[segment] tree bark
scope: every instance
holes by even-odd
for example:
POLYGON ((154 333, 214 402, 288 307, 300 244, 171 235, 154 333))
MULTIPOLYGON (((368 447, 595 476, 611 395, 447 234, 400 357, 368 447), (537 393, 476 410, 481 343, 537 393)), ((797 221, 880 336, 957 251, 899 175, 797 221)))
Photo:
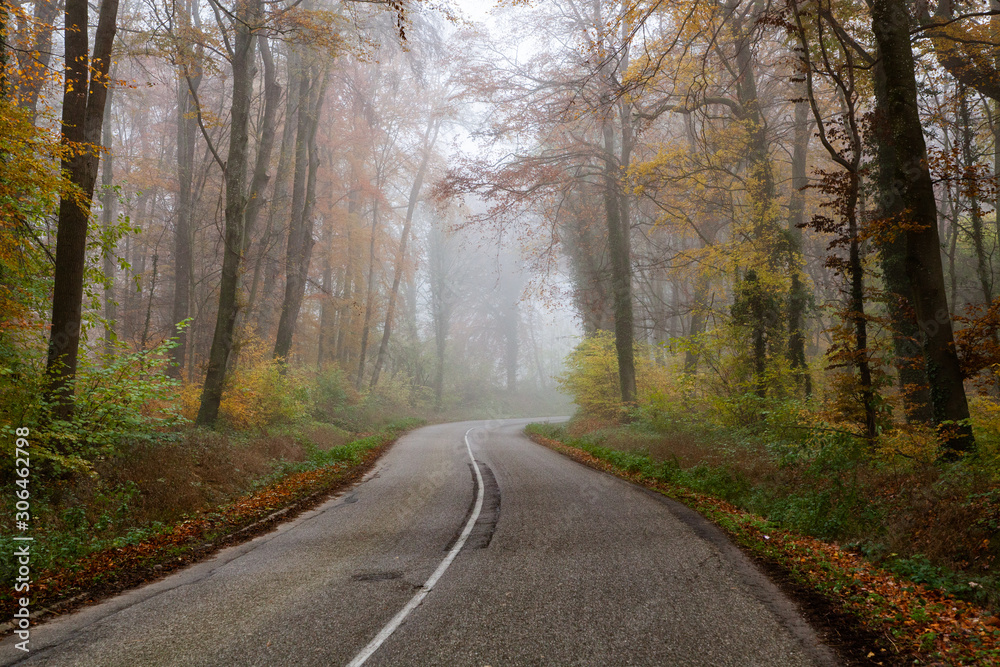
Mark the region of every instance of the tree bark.
MULTIPOLYGON (((280 270, 280 256, 281 252, 280 233, 274 230, 276 217, 281 214, 290 214, 289 199, 290 164, 294 159, 294 146, 296 137, 299 100, 297 85, 289 85, 286 92, 285 115, 280 149, 272 197, 257 259, 254 268, 248 300, 249 307, 254 308, 259 301, 258 326, 262 336, 270 335, 274 322, 274 312, 273 295, 280 270)), ((294 50, 289 55, 287 61, 288 77, 290 81, 294 79, 294 73, 299 67, 297 54, 294 50)))
POLYGON ((378 220, 378 202, 377 197, 373 203, 372 222, 369 249, 369 257, 365 309, 362 326, 357 375, 355 381, 356 388, 360 389, 363 382, 369 332, 373 310, 374 292, 375 254, 378 220))
MULTIPOLYGON (((854 365, 858 369, 862 404, 865 415, 865 434, 870 443, 877 437, 877 413, 869 357, 867 323, 864 300, 864 269, 862 264, 857 219, 857 208, 860 185, 860 178, 855 164, 855 170, 850 173, 844 216, 848 224, 849 251, 848 275, 850 283, 850 318, 854 323, 855 336, 854 365)), ((861 148, 859 138, 856 143, 856 151, 860 154, 861 148)))
POLYGON ((703 271, 699 271, 695 277, 694 291, 689 332, 690 346, 685 353, 685 373, 692 374, 697 371, 700 356, 697 347, 698 343, 697 338, 705 332, 706 323, 705 312, 707 305, 710 286, 710 277, 703 271))
MULTIPOLYGON (((281 89, 277 81, 276 70, 267 37, 260 34, 257 38, 257 43, 264 69, 264 103, 253 173, 249 189, 244 226, 242 257, 249 258, 254 228, 265 203, 265 191, 270 178, 270 167, 275 137, 277 111, 281 100, 281 89)), ((239 314, 236 330, 242 331, 253 300, 247 299, 248 308, 239 314)), ((257 257, 263 258, 268 246, 270 234, 269 224, 260 241, 262 248, 257 257)), ((255 279, 258 274, 260 260, 255 267, 255 279)), ((254 290, 255 285, 251 285, 251 294, 254 290)))
POLYGON ((352 188, 348 195, 347 250, 347 256, 344 269, 344 275, 337 318, 337 332, 335 356, 342 369, 346 369, 350 366, 348 336, 352 323, 352 292, 354 287, 355 263, 354 241, 355 237, 353 230, 357 213, 360 186, 356 174, 352 172, 352 188))
POLYGON ((287 362, 290 352, 296 324, 304 295, 313 245, 311 211, 315 193, 315 182, 318 165, 315 138, 327 80, 327 71, 324 66, 320 74, 318 66, 303 64, 300 71, 299 88, 299 113, 295 155, 295 172, 293 178, 292 209, 286 253, 286 284, 273 355, 275 359, 283 359, 287 362))
POLYGON ((226 194, 224 254, 217 317, 197 421, 200 425, 212 425, 216 422, 222 395, 238 309, 237 297, 244 239, 245 214, 247 205, 247 177, 249 157, 249 121, 253 88, 254 40, 252 29, 258 23, 262 0, 248 0, 238 4, 234 22, 233 81, 230 121, 230 142, 225 172, 226 194))
MULTIPOLYGON (((758 266, 758 274, 763 275, 762 270, 772 273, 778 271, 785 257, 775 209, 775 183, 769 152, 768 133, 761 107, 756 84, 756 65, 753 54, 750 32, 744 28, 739 2, 730 2, 731 21, 735 46, 735 58, 738 75, 736 81, 736 94, 749 135, 746 174, 746 193, 749 210, 749 232, 755 252, 752 264, 758 266)), ((765 375, 769 340, 768 323, 760 319, 747 323, 751 330, 755 384, 759 397, 766 395, 765 375)), ((768 280, 759 280, 754 289, 773 291, 768 280)))
MULTIPOLYGON (((172 314, 171 318, 175 327, 174 336, 178 343, 171 351, 172 363, 166 371, 173 378, 181 378, 185 367, 188 338, 187 327, 179 325, 190 316, 191 277, 192 271, 192 243, 191 232, 193 212, 193 190, 197 124, 195 116, 198 112, 195 100, 202 78, 200 68, 192 72, 190 49, 184 44, 180 59, 178 86, 176 128, 178 193, 177 216, 174 231, 174 284, 172 314)), ((180 17, 182 29, 190 26, 190 7, 184 2, 180 17)))
MULTIPOLYGON (((968 198, 972 240, 977 264, 977 275, 984 304, 989 306, 993 300, 992 272, 984 240, 983 219, 979 191, 978 177, 975 172, 976 158, 973 149, 973 138, 975 130, 972 124, 967 94, 961 94, 960 113, 963 161, 965 170, 966 194, 968 198)), ((956 305, 953 297, 952 304, 956 305)))
POLYGON ((808 300, 808 294, 803 281, 803 272, 801 266, 802 227, 805 222, 805 199, 804 188, 808 185, 807 168, 807 154, 809 138, 809 103, 804 99, 795 102, 795 115, 794 140, 791 166, 792 170, 791 192, 789 202, 788 234, 789 238, 789 267, 791 282, 788 298, 788 360, 806 397, 812 394, 811 377, 807 366, 805 351, 804 316, 808 300))
POLYGON ((432 227, 429 240, 428 261, 429 284, 431 295, 431 311, 435 341, 435 364, 433 384, 435 399, 435 410, 439 412, 443 409, 443 388, 444 382, 446 349, 451 320, 451 315, 454 293, 448 282, 446 235, 436 227, 432 227))
POLYGON ((884 191, 883 214, 894 221, 903 245, 902 263, 912 291, 912 301, 920 331, 935 423, 939 426, 943 444, 949 453, 974 451, 975 444, 969 423, 969 411, 954 341, 945 288, 937 223, 936 203, 927 161, 927 154, 917 104, 917 90, 906 5, 892 0, 872 0, 872 26, 884 75, 884 85, 876 86, 876 103, 881 121, 887 124, 888 136, 896 154, 890 169, 892 190, 884 191))
POLYGON ((322 372, 325 359, 329 354, 328 343, 333 326, 334 316, 333 289, 334 291, 333 270, 330 260, 330 255, 333 235, 330 225, 326 225, 324 232, 322 286, 322 300, 319 329, 317 339, 317 370, 322 372))
POLYGON ((265 203, 265 190, 270 179, 269 170, 275 137, 277 111, 281 98, 281 88, 277 81, 277 74, 267 36, 261 35, 256 38, 264 70, 264 106, 260 126, 261 130, 250 188, 246 212, 243 254, 249 251, 256 222, 265 203))
POLYGON ((89 214, 96 182, 99 157, 96 148, 100 141, 108 89, 107 80, 115 34, 118 0, 103 0, 101 4, 92 59, 88 47, 88 5, 86 0, 67 0, 65 14, 65 84, 64 88, 62 141, 65 146, 75 148, 71 155, 63 160, 62 166, 69 179, 79 190, 79 195, 61 198, 57 228, 54 286, 47 368, 46 400, 53 408, 53 417, 70 420, 73 414, 73 385, 78 363, 89 214))
MULTIPOLYGON (((102 143, 104 152, 102 165, 101 220, 105 238, 110 240, 116 199, 113 187, 113 141, 111 117, 113 89, 109 89, 104 114, 104 121, 102 131, 102 143)), ((115 247, 103 247, 104 299, 104 318, 105 322, 104 341, 104 353, 107 361, 112 358, 116 338, 115 323, 117 316, 117 305, 114 286, 115 276, 115 247)))
MULTIPOLYGON (((884 284, 888 293, 887 308, 892 326, 894 361, 897 372, 898 385, 907 422, 932 424, 934 415, 924 360, 919 341, 920 333, 913 304, 914 300, 912 288, 905 264, 906 240, 901 232, 891 230, 886 234, 876 235, 874 241, 877 246, 884 284)), ((885 107, 877 104, 876 111, 877 121, 873 134, 876 145, 876 175, 879 197, 877 217, 885 219, 891 217, 898 206, 897 163, 898 159, 885 107)), ((882 59, 877 59, 873 71, 876 100, 887 100, 887 76, 882 59)))
POLYGON ((619 163, 615 156, 615 135, 610 120, 605 120, 603 129, 605 158, 604 172, 604 202, 608 233, 608 246, 611 266, 614 315, 615 344, 619 368, 619 377, 622 402, 627 408, 636 402, 636 377, 634 357, 634 340, 632 290, 631 281, 632 277, 628 217, 618 180, 619 163))

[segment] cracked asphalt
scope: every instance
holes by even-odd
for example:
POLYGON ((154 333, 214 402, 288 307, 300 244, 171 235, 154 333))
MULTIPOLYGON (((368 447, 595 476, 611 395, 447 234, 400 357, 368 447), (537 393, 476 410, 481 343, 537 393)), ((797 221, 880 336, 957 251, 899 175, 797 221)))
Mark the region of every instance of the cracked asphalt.
POLYGON ((0 643, 0 665, 96 666, 221 665, 345 665, 404 607, 439 565, 467 521, 477 490, 463 436, 470 428, 471 449, 484 475, 484 508, 468 542, 426 598, 372 656, 365 665, 719 665, 771 667, 838 664, 788 600, 718 530, 690 510, 619 479, 585 467, 529 441, 521 432, 528 419, 428 426, 403 437, 358 486, 264 535, 152 584, 32 629, 30 654, 14 650, 15 637, 0 643))

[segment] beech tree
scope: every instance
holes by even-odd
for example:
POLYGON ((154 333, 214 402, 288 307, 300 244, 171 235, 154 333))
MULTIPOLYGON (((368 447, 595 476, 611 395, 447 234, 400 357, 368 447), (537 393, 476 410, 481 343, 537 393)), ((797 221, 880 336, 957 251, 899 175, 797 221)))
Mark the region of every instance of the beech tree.
POLYGON ((884 172, 881 215, 902 239, 902 257, 912 297, 908 304, 914 309, 921 341, 935 423, 940 427, 946 447, 955 452, 969 451, 974 447, 962 374, 955 345, 940 252, 936 201, 928 166, 926 146, 917 107, 917 89, 913 55, 909 34, 909 18, 905 6, 885 0, 873 0, 871 20, 881 65, 880 81, 875 85, 877 112, 884 127, 876 136, 880 144, 880 170, 884 172))
POLYGON ((55 274, 47 367, 48 380, 47 398, 53 405, 53 416, 69 420, 73 413, 73 380, 77 370, 80 341, 88 224, 98 169, 103 121, 108 92, 108 76, 116 31, 118 0, 101 1, 92 54, 89 45, 88 24, 89 8, 86 0, 66 0, 64 37, 65 49, 65 77, 62 114, 62 136, 67 155, 61 163, 76 191, 63 196, 60 203, 56 235, 55 274))
POLYGON ((248 200, 247 179, 249 160, 249 134, 248 130, 253 82, 253 65, 257 31, 261 28, 262 3, 258 0, 243 0, 237 3, 233 13, 231 57, 233 84, 230 112, 230 141, 226 160, 221 165, 225 178, 225 217, 224 250, 217 317, 197 420, 198 424, 211 425, 216 421, 229 357, 232 347, 237 311, 236 298, 244 248, 245 217, 248 200))

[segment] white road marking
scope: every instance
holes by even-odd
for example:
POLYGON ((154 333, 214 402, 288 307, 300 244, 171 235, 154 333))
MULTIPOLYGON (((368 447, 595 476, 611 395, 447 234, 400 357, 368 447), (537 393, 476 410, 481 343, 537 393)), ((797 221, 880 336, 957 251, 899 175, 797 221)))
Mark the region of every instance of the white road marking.
POLYGON ((437 568, 411 600, 387 623, 371 642, 348 663, 347 667, 360 667, 370 658, 404 621, 409 614, 418 606, 432 589, 451 564, 466 542, 481 512, 484 500, 484 485, 482 475, 471 450, 469 435, 476 427, 472 427, 465 434, 464 439, 471 462, 475 472, 478 490, 475 506, 458 540, 437 568))

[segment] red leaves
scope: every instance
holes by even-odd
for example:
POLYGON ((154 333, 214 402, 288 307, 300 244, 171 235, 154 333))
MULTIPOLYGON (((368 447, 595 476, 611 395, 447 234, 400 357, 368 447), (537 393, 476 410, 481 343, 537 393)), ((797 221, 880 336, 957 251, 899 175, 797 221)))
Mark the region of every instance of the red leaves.
POLYGON ((985 370, 993 369, 995 375, 1000 369, 1000 338, 997 333, 1000 328, 1000 297, 998 297, 987 307, 976 304, 967 305, 965 315, 956 315, 954 319, 964 325, 961 329, 956 330, 955 337, 963 374, 968 378, 973 378, 985 370))

